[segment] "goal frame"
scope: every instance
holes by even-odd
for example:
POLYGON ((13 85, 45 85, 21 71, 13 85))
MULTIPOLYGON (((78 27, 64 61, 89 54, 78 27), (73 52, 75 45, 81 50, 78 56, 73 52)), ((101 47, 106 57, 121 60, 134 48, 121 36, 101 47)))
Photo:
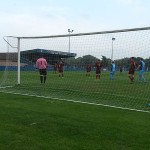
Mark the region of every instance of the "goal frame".
POLYGON ((135 28, 125 29, 116 30, 112 30, 97 32, 82 33, 74 34, 67 34, 59 35, 43 36, 29 36, 25 37, 9 36, 4 36, 3 38, 6 43, 13 48, 16 48, 17 50, 18 55, 17 56, 17 84, 19 85, 21 84, 20 65, 21 67, 20 63, 21 65, 20 56, 20 51, 21 39, 32 39, 47 38, 53 38, 64 37, 79 36, 89 35, 104 34, 114 33, 129 32, 135 31, 150 30, 150 27, 143 27, 139 28, 135 28), (17 47, 12 46, 7 39, 8 38, 16 38, 17 40, 17 47))

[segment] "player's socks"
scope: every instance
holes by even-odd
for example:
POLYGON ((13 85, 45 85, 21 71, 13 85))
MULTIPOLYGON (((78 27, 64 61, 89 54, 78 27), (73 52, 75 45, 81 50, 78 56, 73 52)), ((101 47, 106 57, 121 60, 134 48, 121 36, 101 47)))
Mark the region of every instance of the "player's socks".
POLYGON ((40 76, 40 80, 42 84, 43 82, 43 76, 40 76))
POLYGON ((44 84, 46 81, 46 76, 44 76, 44 84))
POLYGON ((96 76, 96 81, 97 79, 97 74, 96 76))

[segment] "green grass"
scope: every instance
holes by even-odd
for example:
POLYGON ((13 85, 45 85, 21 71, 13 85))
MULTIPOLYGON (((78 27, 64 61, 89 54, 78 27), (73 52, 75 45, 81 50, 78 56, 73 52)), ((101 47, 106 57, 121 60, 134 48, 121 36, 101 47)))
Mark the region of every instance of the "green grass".
MULTIPOLYGON (((56 77, 51 73, 53 72, 48 72, 48 75, 46 85, 40 85, 39 77, 39 73, 33 71, 29 72, 23 71, 21 73, 21 86, 14 86, 16 82, 16 72, 9 72, 4 76, 7 76, 7 80, 3 84, 13 85, 13 88, 0 89, 2 91, 26 94, 39 96, 43 96, 69 100, 89 102, 92 103, 108 105, 119 107, 134 109, 148 111, 150 111, 150 108, 145 105, 150 102, 150 83, 145 84, 137 81, 138 79, 138 74, 136 71, 135 79, 135 83, 130 85, 128 77, 126 72, 121 75, 118 74, 120 73, 116 73, 114 81, 109 81, 109 72, 103 72, 100 81, 95 81, 95 75, 94 71, 89 79, 85 76, 85 72, 65 72, 65 78, 58 78, 58 74, 56 77)), ((145 76, 148 82, 150 78, 150 73, 145 73, 145 76)), ((1 80, 5 81, 4 79, 1 80)))
POLYGON ((117 109, 106 107, 62 101, 56 100, 25 96, 11 94, 1 93, 0 94, 0 149, 5 150, 11 150, 9 149, 18 150, 62 150, 120 150, 149 150, 150 144, 150 134, 149 130, 150 126, 150 114, 140 112, 117 109))

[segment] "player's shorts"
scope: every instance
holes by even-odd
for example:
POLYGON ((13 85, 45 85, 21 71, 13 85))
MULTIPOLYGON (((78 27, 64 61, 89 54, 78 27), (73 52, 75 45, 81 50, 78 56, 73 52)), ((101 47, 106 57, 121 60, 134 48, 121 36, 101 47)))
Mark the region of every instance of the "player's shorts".
POLYGON ((133 69, 129 69, 129 72, 128 73, 132 75, 134 75, 135 70, 133 69))
POLYGON ((39 70, 40 74, 41 75, 47 75, 47 70, 45 69, 41 69, 39 70))
POLYGON ((96 70, 96 74, 100 74, 102 72, 100 70, 96 70))
POLYGON ((54 71, 57 71, 57 68, 54 68, 54 71))
POLYGON ((115 71, 111 71, 110 73, 111 75, 115 75, 115 71))
POLYGON ((91 72, 91 70, 87 70, 87 72, 91 72))
POLYGON ((61 69, 57 71, 60 73, 63 73, 63 70, 61 69))
POLYGON ((124 70, 120 69, 120 73, 121 72, 124 70))
POLYGON ((139 73, 140 76, 142 76, 144 72, 144 70, 140 70, 139 73))

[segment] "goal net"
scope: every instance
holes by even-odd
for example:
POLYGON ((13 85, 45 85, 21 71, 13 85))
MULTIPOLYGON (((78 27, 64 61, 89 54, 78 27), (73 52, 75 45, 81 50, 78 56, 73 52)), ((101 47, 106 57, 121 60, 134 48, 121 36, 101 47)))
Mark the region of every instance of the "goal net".
POLYGON ((88 33, 72 34, 35 37, 15 37, 9 36, 4 38, 7 47, 0 48, 3 50, 0 55, 0 91, 22 94, 39 96, 71 101, 88 103, 96 105, 104 105, 112 107, 118 107, 124 109, 132 109, 142 111, 150 111, 150 107, 146 105, 150 103, 150 86, 149 82, 150 76, 150 27, 146 28, 142 28, 108 31, 88 33), (48 62, 46 82, 41 84, 41 80, 39 70, 36 69, 36 62, 39 57, 44 57, 48 62), (131 70, 130 78, 128 72, 131 67, 131 57, 134 57, 135 66, 134 76, 131 70), (141 57, 145 65, 143 75, 140 74, 139 65, 141 65, 141 57), (63 64, 61 70, 58 65, 63 64), (114 60, 115 67, 111 64, 114 60), (96 61, 100 60, 100 64, 96 61))

